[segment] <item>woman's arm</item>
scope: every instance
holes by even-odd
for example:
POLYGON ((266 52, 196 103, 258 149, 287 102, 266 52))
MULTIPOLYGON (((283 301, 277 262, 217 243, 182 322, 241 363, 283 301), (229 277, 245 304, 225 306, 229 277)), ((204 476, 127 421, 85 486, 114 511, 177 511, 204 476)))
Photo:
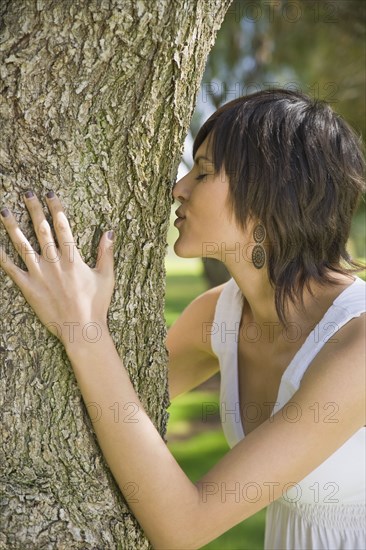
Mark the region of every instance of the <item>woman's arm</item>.
POLYGON ((59 201, 54 197, 48 199, 59 246, 58 250, 39 202, 34 197, 26 202, 42 249, 47 248, 47 257, 53 252, 58 261, 50 262, 33 251, 11 214, 1 218, 15 246, 28 268, 26 272, 15 266, 1 249, 0 265, 18 286, 40 319, 64 344, 89 413, 100 445, 115 478, 147 536, 156 549, 185 550, 201 547, 280 497, 288 484, 298 483, 336 451, 358 430, 365 424, 365 315, 351 320, 337 332, 337 341, 326 343, 307 369, 300 386, 291 401, 237 444, 195 485, 186 477, 145 412, 113 343, 107 327, 107 313, 114 285, 112 243, 103 235, 100 245, 96 268, 90 269, 82 260, 74 244, 69 224, 59 201), (101 331, 101 338, 94 343, 83 340, 81 328, 87 323, 97 323, 101 331), (330 402, 337 406, 337 422, 328 423, 329 411, 314 420, 314 403, 323 411, 330 402), (286 413, 287 407, 294 403, 301 414, 295 423, 286 413), (59 332, 59 327, 75 326, 75 337, 71 339, 67 330, 59 332), (119 422, 115 421, 115 404, 119 404, 122 412, 119 422), (131 495, 131 488, 137 487, 137 495, 131 495), (136 413, 131 416, 131 409, 124 406, 135 408, 136 413), (258 490, 254 496, 249 488, 258 490))
POLYGON ((76 342, 66 348, 85 402, 92 418, 98 409, 99 417, 93 424, 100 446, 118 484, 137 519, 155 548, 174 550, 200 548, 285 494, 287 489, 295 486, 345 443, 365 422, 365 354, 364 337, 366 316, 363 315, 350 321, 338 331, 336 342, 327 342, 308 368, 303 378, 300 388, 286 405, 242 440, 195 484, 188 479, 173 457, 141 405, 107 330, 96 344, 76 342), (111 409, 118 402, 121 412, 126 404, 137 411, 127 423, 122 415, 116 424, 111 409), (129 501, 132 486, 137 490, 132 499, 136 497, 138 502, 129 501), (320 418, 314 416, 314 408, 317 403, 320 418), (294 421, 294 406, 298 419, 294 421))
POLYGON ((224 285, 220 285, 206 291, 198 296, 187 306, 168 330, 165 345, 168 351, 169 358, 168 371, 170 401, 173 401, 176 397, 189 391, 198 386, 211 377, 220 370, 219 362, 211 347, 211 335, 217 301, 224 285))
POLYGON ((197 516, 196 511, 199 501, 198 489, 187 477, 175 460, 141 404, 106 327, 104 327, 99 342, 89 343, 81 339, 65 345, 66 350, 74 370, 77 381, 90 415, 99 444, 115 478, 131 509, 154 547, 158 549, 182 549, 190 548, 187 543, 190 536, 195 530, 192 524, 197 516), (116 421, 116 407, 118 407, 118 421, 116 421))

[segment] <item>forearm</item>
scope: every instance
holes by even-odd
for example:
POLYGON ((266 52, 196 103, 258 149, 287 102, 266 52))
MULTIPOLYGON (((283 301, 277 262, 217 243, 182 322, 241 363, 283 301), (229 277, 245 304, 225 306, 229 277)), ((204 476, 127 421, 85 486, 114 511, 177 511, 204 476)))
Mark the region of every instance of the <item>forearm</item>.
POLYGON ((177 548, 192 529, 199 500, 198 490, 185 474, 172 455, 144 409, 134 389, 109 333, 106 327, 101 339, 95 343, 85 342, 66 346, 67 353, 73 367, 76 378, 91 419, 100 446, 114 477, 139 523, 155 548, 177 548), (117 406, 119 415, 115 415, 117 406))

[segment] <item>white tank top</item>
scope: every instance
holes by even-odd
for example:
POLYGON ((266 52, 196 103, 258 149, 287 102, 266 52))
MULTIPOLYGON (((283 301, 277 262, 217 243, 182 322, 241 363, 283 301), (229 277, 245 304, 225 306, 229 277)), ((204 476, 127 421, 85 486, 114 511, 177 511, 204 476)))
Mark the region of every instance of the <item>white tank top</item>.
MULTIPOLYGON (((265 550, 366 550, 366 476, 366 428, 362 427, 333 454, 300 482, 285 492, 284 496, 269 504, 266 509, 265 550)), ((217 302, 211 337, 211 346, 220 363, 220 415, 222 427, 228 444, 232 449, 245 436, 240 416, 238 373, 238 335, 244 298, 235 280, 231 278, 224 286, 217 302)), ((287 367, 282 376, 272 416, 285 405, 299 388, 304 373, 325 342, 334 336, 336 332, 351 319, 359 316, 366 311, 366 283, 354 274, 355 281, 340 293, 321 320, 312 331, 287 367)))

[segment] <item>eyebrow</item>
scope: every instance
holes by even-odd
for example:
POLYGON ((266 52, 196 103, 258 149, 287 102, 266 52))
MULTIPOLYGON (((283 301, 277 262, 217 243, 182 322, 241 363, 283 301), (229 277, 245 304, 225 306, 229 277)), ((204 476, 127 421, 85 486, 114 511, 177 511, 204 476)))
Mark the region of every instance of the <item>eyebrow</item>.
POLYGON ((198 164, 201 159, 203 159, 207 160, 212 163, 213 163, 213 161, 207 157, 202 155, 199 156, 194 159, 194 163, 197 164, 198 164))

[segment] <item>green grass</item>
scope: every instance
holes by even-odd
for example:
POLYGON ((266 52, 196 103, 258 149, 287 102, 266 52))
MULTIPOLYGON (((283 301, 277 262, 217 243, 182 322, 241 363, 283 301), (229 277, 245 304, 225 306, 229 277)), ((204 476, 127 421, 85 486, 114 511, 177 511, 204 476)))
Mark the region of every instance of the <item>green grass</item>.
POLYGON ((201 419, 202 415, 202 404, 209 402, 213 407, 213 411, 208 411, 206 416, 212 416, 213 413, 218 413, 219 409, 219 394, 208 391, 195 391, 193 392, 189 392, 180 396, 174 400, 174 410, 172 410, 170 418, 175 424, 181 421, 194 420, 201 419))

